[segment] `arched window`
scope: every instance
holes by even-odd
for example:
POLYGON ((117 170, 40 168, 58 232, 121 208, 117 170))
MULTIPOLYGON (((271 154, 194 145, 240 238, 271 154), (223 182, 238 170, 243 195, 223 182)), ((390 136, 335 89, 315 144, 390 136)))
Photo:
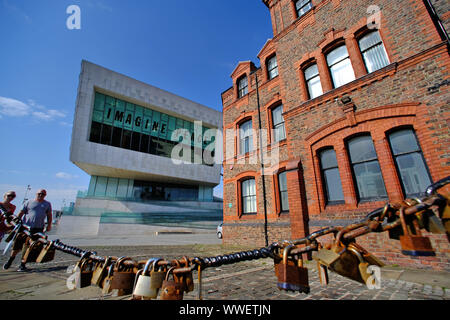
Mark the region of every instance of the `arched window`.
POLYGON ((402 129, 393 132, 388 135, 393 157, 394 157, 397 170, 400 177, 403 189, 406 196, 415 196, 423 194, 427 188, 432 182, 428 172, 426 164, 423 157, 422 152, 415 135, 414 131, 411 129, 402 129))
POLYGON ((276 54, 268 59, 267 60, 267 65, 268 79, 270 80, 278 76, 278 68, 276 54))
POLYGON ((242 214, 256 214, 257 212, 256 197, 256 190, 255 179, 253 178, 248 178, 250 179, 243 180, 241 183, 241 188, 242 210, 242 214))
POLYGON ((306 13, 312 8, 312 4, 311 0, 298 0, 296 1, 295 2, 295 6, 298 18, 302 16, 306 13))
POLYGON ((244 96, 248 93, 248 81, 247 76, 243 76, 237 81, 238 87, 238 98, 240 98, 244 96))
POLYGON ((289 211, 288 193, 287 186, 287 177, 286 175, 287 173, 288 172, 284 171, 278 174, 278 181, 280 200, 280 206, 281 212, 285 212, 289 211))
POLYGON ((358 192, 359 200, 366 200, 382 198, 386 198, 387 195, 376 152, 370 135, 363 135, 365 136, 360 136, 350 139, 347 143, 353 174, 356 184, 356 188, 358 192))
POLYGON ((274 130, 273 141, 276 142, 283 140, 286 138, 284 119, 282 115, 283 111, 283 105, 279 105, 271 110, 272 115, 273 129, 274 130))
POLYGON ((323 94, 322 86, 321 85, 319 73, 318 69, 317 64, 314 64, 304 69, 304 73, 306 84, 308 90, 309 98, 312 99, 319 96, 323 94))
POLYGON ((375 30, 365 35, 359 39, 359 45, 364 61, 368 73, 370 73, 386 66, 389 64, 389 60, 378 30, 375 30))
POLYGON ((322 177, 327 203, 338 202, 344 201, 344 197, 343 193, 341 180, 337 161, 336 156, 335 150, 331 148, 321 151, 319 154, 322 177))
POLYGON ((252 127, 252 121, 251 119, 244 122, 239 125, 239 154, 243 155, 244 154, 253 151, 252 127))
POLYGON ((345 45, 342 45, 329 52, 326 56, 328 66, 333 82, 334 88, 339 87, 356 79, 354 72, 347 49, 345 45))

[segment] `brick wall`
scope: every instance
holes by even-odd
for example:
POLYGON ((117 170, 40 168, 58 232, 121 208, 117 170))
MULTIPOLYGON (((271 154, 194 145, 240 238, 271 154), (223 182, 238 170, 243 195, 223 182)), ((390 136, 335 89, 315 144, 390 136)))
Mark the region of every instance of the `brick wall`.
MULTIPOLYGON (((416 0, 381 0, 376 3, 381 10, 379 32, 389 59, 389 65, 372 73, 367 73, 357 40, 365 29, 369 15, 366 10, 374 2, 361 0, 313 0, 314 9, 297 19, 291 0, 263 0, 271 14, 274 38, 266 43, 258 54, 260 69, 248 61, 239 63, 232 75, 233 87, 223 93, 224 129, 238 129, 240 120, 252 118, 254 128, 258 129, 258 117, 256 87, 256 75, 258 79, 262 128, 271 128, 270 107, 282 103, 287 137, 278 147, 280 158, 278 165, 265 165, 266 205, 268 220, 269 242, 285 239, 301 237, 316 230, 322 225, 343 225, 363 217, 372 210, 382 206, 387 202, 399 202, 405 197, 387 137, 391 129, 408 127, 414 130, 432 181, 436 181, 450 174, 450 136, 449 81, 450 61, 448 47, 441 39, 422 1, 416 0), (361 133, 370 134, 374 144, 387 194, 386 198, 365 202, 358 199, 345 139, 361 133), (317 152, 324 147, 333 147, 336 154, 345 202, 333 205, 327 205, 317 152), (357 79, 338 88, 333 88, 325 57, 326 52, 337 43, 345 44, 357 79), (309 100, 302 69, 312 61, 317 63, 324 94, 309 100), (277 210, 278 192, 275 180, 280 169, 287 171, 289 206, 289 213, 280 214, 277 210), (277 56, 279 76, 270 81, 267 76, 265 60, 273 54, 277 56), (249 77, 249 94, 237 99, 236 80, 244 74, 249 77), (340 99, 345 96, 351 97, 351 103, 344 105, 340 99)), ((249 164, 249 157, 236 155, 237 138, 230 135, 225 146, 232 156, 224 161, 224 243, 239 243, 246 241, 259 244, 264 244, 264 204, 260 162, 249 164), (248 175, 255 176, 257 187, 257 214, 246 216, 239 211, 239 179, 248 175)), ((401 254, 399 242, 388 238, 388 234, 370 234, 358 239, 359 243, 389 264, 411 267, 450 270, 449 254, 450 246, 445 235, 429 235, 436 253, 435 257, 409 257, 401 254)), ((449 4, 434 2, 441 17, 447 17, 449 4)), ((269 149, 274 148, 268 135, 269 149)))

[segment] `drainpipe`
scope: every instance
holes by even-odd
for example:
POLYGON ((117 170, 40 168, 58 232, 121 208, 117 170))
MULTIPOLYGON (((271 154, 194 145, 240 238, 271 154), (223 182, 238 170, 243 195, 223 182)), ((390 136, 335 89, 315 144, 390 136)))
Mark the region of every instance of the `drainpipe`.
POLYGON ((261 170, 262 182, 263 196, 264 218, 264 226, 265 242, 265 246, 268 246, 268 223, 267 214, 266 195, 265 178, 264 174, 263 147, 263 143, 261 131, 262 124, 261 120, 260 103, 259 93, 258 78, 255 70, 256 91, 257 95, 257 104, 259 124, 259 130, 260 130, 259 134, 260 156, 261 170))
POLYGON ((440 36, 442 40, 447 42, 447 46, 450 47, 450 39, 448 34, 433 5, 430 0, 423 0, 423 2, 440 36))

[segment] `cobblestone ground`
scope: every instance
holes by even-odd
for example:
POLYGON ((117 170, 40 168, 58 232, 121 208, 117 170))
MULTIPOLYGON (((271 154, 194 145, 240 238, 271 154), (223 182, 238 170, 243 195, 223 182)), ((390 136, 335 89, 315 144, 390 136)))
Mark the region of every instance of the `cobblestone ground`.
MULTIPOLYGON (((374 289, 370 290, 365 286, 329 271, 330 282, 328 286, 322 286, 319 281, 315 261, 305 263, 309 270, 310 294, 281 291, 277 289, 273 263, 272 259, 268 258, 205 269, 202 274, 203 281, 202 290, 204 300, 450 300, 450 290, 436 286, 417 284, 409 282, 386 279, 381 279, 381 289, 374 289)), ((101 289, 93 286, 81 289, 76 289, 77 295, 73 297, 65 285, 65 280, 70 276, 66 272, 67 267, 79 261, 77 257, 57 251, 55 260, 44 264, 27 264, 33 270, 25 274, 30 280, 24 280, 24 273, 18 273, 14 271, 18 268, 19 256, 9 271, 0 271, 0 299, 15 299, 22 300, 31 299, 34 290, 45 285, 44 281, 32 283, 33 276, 44 276, 61 286, 58 293, 54 292, 42 293, 40 299, 48 299, 58 294, 60 299, 66 295, 66 299, 88 299, 92 300, 109 299, 129 299, 130 296, 115 297, 111 295, 102 296, 101 289), (16 281, 14 289, 8 288, 4 285, 16 281)), ((170 259, 186 256, 192 256, 206 257, 239 251, 244 248, 232 247, 192 245, 194 246, 151 246, 129 247, 110 247, 82 248, 88 250, 95 251, 102 256, 129 256, 136 260, 144 260, 151 257, 158 257, 170 259)), ((197 295, 197 273, 193 272, 196 285, 195 291, 184 295, 184 300, 195 300, 197 295)), ((0 256, 1 265, 6 261, 6 256, 0 256)))

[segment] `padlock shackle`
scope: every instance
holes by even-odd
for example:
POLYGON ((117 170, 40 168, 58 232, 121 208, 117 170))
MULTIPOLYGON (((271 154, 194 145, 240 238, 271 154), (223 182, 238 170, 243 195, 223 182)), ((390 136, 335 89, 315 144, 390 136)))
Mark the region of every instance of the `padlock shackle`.
POLYGON ((153 266, 154 262, 158 260, 158 258, 152 258, 148 259, 143 269, 143 273, 144 275, 148 275, 150 265, 151 266, 153 266))
POLYGON ((399 209, 399 213, 402 229, 405 236, 409 234, 409 231, 408 233, 405 217, 405 211, 404 207, 402 207, 399 209))
POLYGON ((295 246, 296 245, 292 244, 287 246, 283 249, 283 263, 286 264, 288 263, 288 257, 289 253, 295 246))
POLYGON ((447 184, 449 184, 450 182, 450 176, 448 176, 438 181, 427 187, 426 191, 425 192, 427 196, 430 196, 436 193, 436 191, 447 184))
POLYGON ((347 250, 351 251, 352 252, 356 255, 360 262, 360 263, 364 263, 366 262, 363 257, 361 253, 353 246, 352 245, 351 243, 347 248, 347 250))

